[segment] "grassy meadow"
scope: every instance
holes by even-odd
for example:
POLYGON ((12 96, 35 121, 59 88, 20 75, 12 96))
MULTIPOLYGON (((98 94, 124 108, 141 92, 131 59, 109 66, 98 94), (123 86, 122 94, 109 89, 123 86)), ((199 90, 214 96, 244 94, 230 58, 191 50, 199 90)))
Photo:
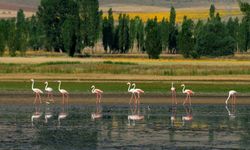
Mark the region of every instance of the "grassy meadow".
POLYGON ((92 84, 108 93, 126 93, 127 89, 126 83, 129 81, 136 82, 138 87, 143 89, 147 93, 153 93, 170 94, 169 91, 172 81, 174 81, 179 93, 181 92, 180 84, 185 83, 187 87, 195 91, 196 95, 226 95, 229 89, 234 89, 245 95, 249 95, 250 87, 250 62, 247 55, 239 55, 239 54, 233 57, 221 58, 204 58, 197 60, 184 59, 177 55, 176 58, 172 58, 164 57, 158 60, 152 60, 142 57, 127 58, 123 57, 116 58, 111 57, 95 58, 70 58, 62 56, 54 57, 43 57, 39 56, 33 57, 18 57, 16 58, 4 57, 0 59, 0 87, 0 91, 5 92, 11 92, 22 91, 31 92, 31 84, 30 79, 33 78, 36 80, 35 87, 44 88, 44 81, 47 80, 50 82, 50 86, 56 89, 58 85, 56 81, 60 79, 63 81, 62 87, 73 93, 90 93, 90 88, 92 84))

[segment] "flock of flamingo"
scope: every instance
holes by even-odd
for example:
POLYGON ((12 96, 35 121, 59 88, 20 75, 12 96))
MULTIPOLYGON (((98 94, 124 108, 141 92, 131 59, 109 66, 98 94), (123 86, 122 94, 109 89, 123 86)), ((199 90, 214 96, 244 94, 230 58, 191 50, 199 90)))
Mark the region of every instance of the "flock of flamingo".
MULTIPOLYGON (((136 88, 136 84, 128 82, 127 84, 128 86, 128 92, 131 93, 131 97, 129 102, 130 106, 133 100, 134 107, 131 115, 128 116, 128 120, 139 120, 144 119, 144 116, 143 116, 139 114, 140 100, 140 95, 145 92, 142 89, 136 88)), ((102 115, 100 109, 100 105, 103 91, 99 89, 96 89, 94 85, 92 85, 91 88, 91 92, 96 95, 96 112, 91 114, 91 118, 93 119, 97 119, 102 117, 102 115)), ((182 93, 187 95, 186 96, 185 100, 184 98, 183 105, 187 104, 188 102, 190 107, 191 105, 191 96, 195 93, 191 90, 186 88, 184 84, 181 85, 182 89, 182 93)), ((42 102, 40 94, 44 94, 42 90, 37 88, 34 88, 34 83, 35 83, 34 79, 31 79, 32 83, 32 90, 35 94, 35 99, 33 103, 37 104, 38 99, 41 105, 42 102)), ((61 89, 61 81, 57 81, 58 83, 58 90, 62 95, 62 103, 64 106, 66 97, 66 104, 68 104, 69 93, 65 89, 61 89)), ((49 104, 54 101, 52 91, 53 93, 53 89, 50 87, 48 87, 48 83, 46 80, 44 89, 47 93, 48 101, 46 101, 46 104, 49 104)), ((232 99, 232 104, 234 104, 235 106, 236 100, 236 96, 237 92, 233 90, 230 90, 229 93, 228 97, 225 102, 226 104, 226 109, 227 107, 228 101, 231 97, 232 99)), ((177 105, 176 94, 176 89, 172 81, 171 91, 172 99, 172 105, 177 105)), ((32 116, 31 120, 32 120, 40 118, 42 114, 37 111, 32 116)), ((59 123, 61 118, 62 119, 63 119, 67 117, 67 113, 63 112, 59 114, 58 119, 59 123)), ((46 123, 48 119, 52 117, 52 113, 48 112, 46 113, 45 114, 45 121, 46 123)), ((191 120, 192 116, 191 115, 187 115, 184 119, 185 120, 191 120)), ((174 118, 174 114, 171 118, 171 121, 173 121, 175 117, 174 118)), ((187 114, 190 114, 190 112, 187 112, 187 114)))

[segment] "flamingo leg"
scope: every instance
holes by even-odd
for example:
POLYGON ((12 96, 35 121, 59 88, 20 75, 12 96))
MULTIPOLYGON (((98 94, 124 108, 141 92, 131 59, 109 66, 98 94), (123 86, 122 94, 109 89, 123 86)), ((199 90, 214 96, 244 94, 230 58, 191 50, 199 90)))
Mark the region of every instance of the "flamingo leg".
POLYGON ((184 99, 183 105, 185 105, 186 102, 188 98, 188 96, 187 94, 185 101, 184 99))
POLYGON ((189 103, 191 107, 191 96, 189 94, 189 103))
POLYGON ((135 94, 132 93, 129 104, 131 104, 131 100, 132 100, 134 96, 133 95, 135 94))
POLYGON ((62 103, 64 106, 65 103, 64 94, 62 94, 62 103))
POLYGON ((174 91, 174 96, 175 104, 177 105, 176 95, 176 91, 174 91))
POLYGON ((70 95, 66 94, 67 98, 67 106, 68 104, 68 100, 69 96, 70 95))
POLYGON ((103 95, 99 94, 99 106, 100 104, 100 103, 102 96, 103 95))
POLYGON ((98 103, 98 94, 96 94, 96 107, 98 103))
POLYGON ((40 104, 42 103, 40 93, 38 93, 40 104))
POLYGON ((36 104, 37 97, 37 93, 35 93, 35 98, 33 104, 36 104))

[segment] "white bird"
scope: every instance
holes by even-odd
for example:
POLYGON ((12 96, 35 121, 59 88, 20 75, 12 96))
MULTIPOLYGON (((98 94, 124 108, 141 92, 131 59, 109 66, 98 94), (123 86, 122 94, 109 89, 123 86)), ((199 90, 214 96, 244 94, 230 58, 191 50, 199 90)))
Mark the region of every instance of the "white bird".
POLYGON ((176 89, 173 85, 173 81, 172 83, 171 91, 172 97, 172 105, 173 103, 177 104, 176 97, 176 89))
POLYGON ((191 90, 187 89, 185 89, 185 85, 184 84, 180 85, 183 87, 182 92, 183 93, 187 95, 186 99, 184 100, 183 105, 185 105, 186 101, 189 100, 189 104, 191 105, 191 97, 190 96, 195 93, 191 90))
POLYGON ((101 96, 103 92, 102 90, 98 89, 97 90, 93 84, 91 87, 92 91, 90 91, 94 94, 96 94, 96 106, 97 104, 98 102, 100 105, 101 96))
POLYGON ((48 99, 53 101, 53 94, 52 96, 53 89, 50 87, 48 87, 48 82, 46 81, 45 83, 46 87, 45 85, 45 90, 48 94, 48 99))
POLYGON ((40 103, 42 103, 40 94, 43 94, 43 91, 37 88, 34 88, 34 79, 31 79, 32 83, 32 89, 33 91, 36 95, 34 102, 34 105, 36 103, 37 99, 38 97, 40 101, 40 103))
POLYGON ((131 87, 131 83, 129 82, 126 84, 129 85, 128 88, 128 92, 131 93, 132 93, 129 104, 131 104, 132 99, 134 98, 134 104, 136 100, 135 92, 134 88, 136 87, 132 88, 131 87))
POLYGON ((58 89, 59 91, 62 95, 63 99, 62 100, 64 105, 65 101, 65 95, 67 98, 67 104, 68 102, 68 94, 69 94, 66 90, 62 89, 61 88, 61 81, 58 81, 59 84, 58 89))
POLYGON ((136 87, 136 84, 134 83, 132 84, 134 92, 135 93, 137 94, 137 98, 136 102, 137 100, 137 105, 140 105, 140 94, 145 92, 141 89, 136 88, 138 89, 134 88, 136 87))
POLYGON ((225 102, 227 105, 228 103, 229 98, 230 100, 230 96, 231 98, 232 96, 233 104, 235 104, 237 92, 233 90, 230 90, 229 93, 228 97, 225 102))

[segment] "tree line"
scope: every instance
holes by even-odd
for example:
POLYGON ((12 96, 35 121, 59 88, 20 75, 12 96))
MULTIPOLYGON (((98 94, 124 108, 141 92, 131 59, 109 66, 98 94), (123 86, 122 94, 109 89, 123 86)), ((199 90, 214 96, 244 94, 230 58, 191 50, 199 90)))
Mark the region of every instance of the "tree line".
POLYGON ((25 18, 23 10, 19 10, 16 18, 4 19, 0 19, 0 55, 3 55, 4 51, 8 50, 11 56, 16 56, 17 52, 24 56, 27 49, 39 50, 44 49, 48 51, 62 52, 66 53, 70 56, 74 56, 81 53, 85 47, 90 47, 94 48, 97 42, 101 42, 106 53, 128 53, 129 51, 136 50, 141 53, 147 53, 149 58, 158 59, 163 50, 173 54, 179 53, 186 57, 198 58, 202 56, 210 56, 214 57, 228 55, 233 55, 236 51, 241 52, 247 51, 250 47, 250 4, 245 2, 238 2, 243 13, 243 17, 241 20, 237 18, 230 18, 226 21, 222 20, 214 5, 210 6, 209 19, 194 21, 185 16, 181 24, 176 24, 176 12, 174 7, 171 7, 169 20, 164 17, 161 21, 156 17, 148 20, 144 23, 140 17, 130 18, 125 14, 120 14, 117 22, 114 20, 112 8, 109 10, 107 15, 104 16, 102 11, 99 11, 99 5, 98 0, 42 0, 36 14, 29 18, 25 18))

